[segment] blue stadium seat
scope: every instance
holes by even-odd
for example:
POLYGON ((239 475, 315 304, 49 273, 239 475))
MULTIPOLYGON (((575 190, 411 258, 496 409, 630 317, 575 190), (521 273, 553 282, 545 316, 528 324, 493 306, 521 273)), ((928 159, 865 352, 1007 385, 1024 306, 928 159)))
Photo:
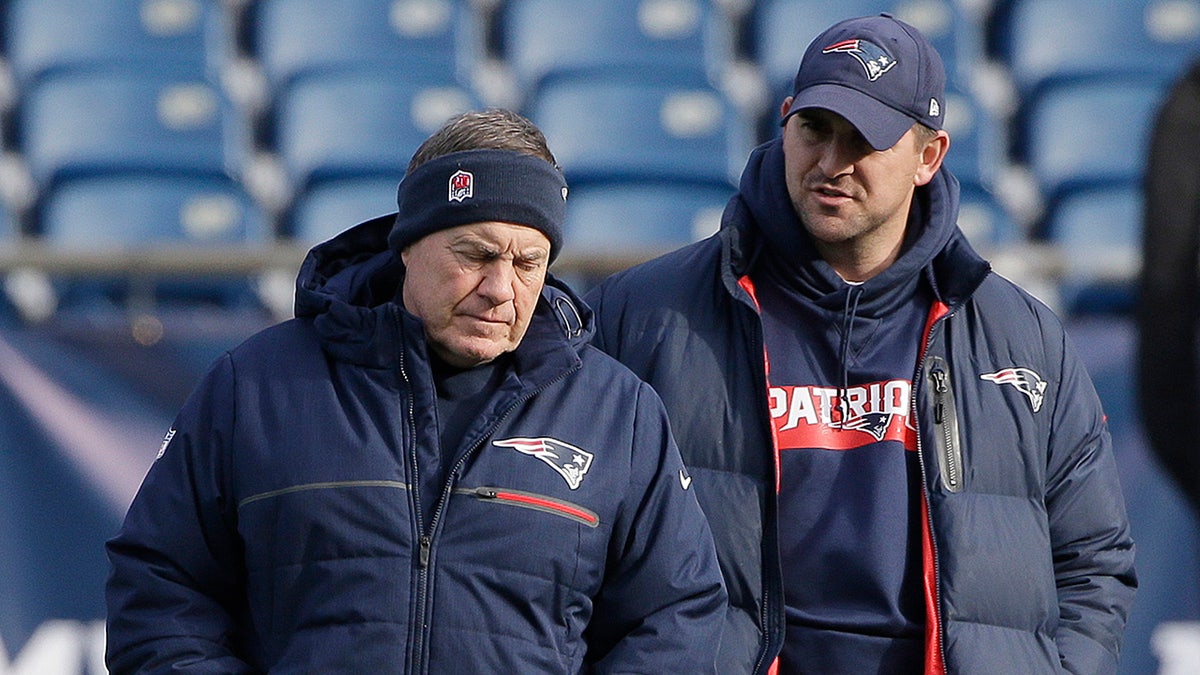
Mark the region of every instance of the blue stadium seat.
POLYGON ((1028 106, 1024 115, 1018 119, 1020 145, 1018 158, 1027 164, 1041 193, 1052 201, 1061 190, 1102 181, 1137 182, 1142 176, 1151 126, 1166 90, 1164 82, 1136 77, 1114 77, 1066 81, 1043 90, 1028 106))
POLYGON ((44 199, 41 206, 41 238, 56 247, 64 249, 79 248, 91 250, 128 249, 166 244, 179 245, 240 245, 263 242, 268 234, 261 214, 237 182, 228 177, 182 173, 153 173, 129 172, 87 176, 60 182, 44 199))
POLYGON ((720 15, 708 0, 503 0, 498 20, 502 57, 512 71, 521 95, 531 96, 546 78, 557 75, 576 76, 583 74, 614 73, 642 78, 659 77, 665 81, 693 84, 715 81, 715 75, 730 57, 732 47, 720 15))
POLYGON ((1168 2, 1161 0, 1125 0, 1104 4, 1102 8, 1092 0, 1009 0, 1002 10, 995 28, 994 42, 998 56, 1007 67, 1021 96, 1027 96, 1044 84, 1055 79, 1115 74, 1128 74, 1157 79, 1173 80, 1200 52, 1200 9, 1194 1, 1168 2))
MULTIPOLYGON (((43 198, 39 211, 40 239, 57 251, 125 252, 158 247, 196 247, 264 245, 269 237, 265 219, 238 183, 228 177, 182 173, 146 173, 132 172, 85 176, 60 182, 43 198)), ((55 278, 61 306, 88 306, 105 299, 117 305, 132 292, 151 293, 156 302, 213 303, 225 306, 242 305, 255 301, 250 278, 237 274, 159 273, 150 278, 100 272, 55 278)))
POLYGON ((567 219, 564 228, 564 250, 574 256, 645 256, 674 249, 705 237, 719 229, 722 210, 735 191, 732 186, 709 183, 691 183, 683 181, 653 181, 623 182, 592 183, 572 189, 568 200, 567 219))
POLYGON ((316 185, 297 196, 285 229, 287 234, 300 243, 315 244, 330 238, 354 225, 372 218, 397 211, 396 191, 403 174, 390 173, 329 180, 316 185))
POLYGON ((281 96, 277 103, 272 142, 294 191, 303 193, 314 182, 360 175, 388 174, 397 182, 403 175, 411 156, 422 142, 452 116, 479 106, 471 90, 455 86, 406 81, 396 74, 381 70, 315 74, 295 80, 281 96))
POLYGON ((958 224, 973 245, 984 253, 1018 243, 1022 240, 1023 234, 1012 215, 989 189, 977 183, 965 183, 961 184, 958 224))
POLYGON ((135 74, 125 70, 81 73, 64 71, 47 77, 25 95, 17 120, 18 145, 38 189, 43 191, 59 180, 74 175, 133 171, 198 172, 219 175, 227 171, 226 144, 236 144, 236 119, 221 92, 202 80, 176 76, 168 68, 135 74))
POLYGON ((1057 247, 1066 266, 1059 288, 1064 307, 1071 313, 1122 313, 1132 310, 1136 291, 1138 264, 1141 258, 1141 238, 1143 214, 1143 196, 1139 183, 1119 182, 1086 187, 1070 191, 1057 201, 1046 221, 1045 240, 1057 247))
POLYGON ((252 0, 247 14, 252 33, 250 51, 261 67, 273 92, 286 88, 293 79, 319 70, 373 68, 408 80, 423 79, 468 82, 469 73, 479 55, 478 27, 469 0, 252 0))
POLYGON ((947 89, 944 107, 943 127, 951 136, 951 147, 943 165, 963 183, 983 187, 992 186, 1006 162, 1007 137, 1002 122, 971 93, 952 87, 947 89))
POLYGON ((809 44, 824 30, 840 20, 888 12, 920 29, 942 56, 949 78, 953 82, 958 71, 974 64, 983 52, 977 33, 972 28, 957 0, 931 0, 927 2, 913 2, 909 0, 840 0, 833 2, 826 0, 757 0, 751 17, 752 47, 754 58, 762 70, 767 87, 772 94, 790 95, 792 83, 802 57, 809 44))
POLYGON ((524 112, 542 129, 571 186, 593 180, 644 179, 734 182, 750 150, 750 130, 732 104, 716 90, 706 86, 682 87, 628 78, 601 79, 582 76, 570 79, 558 78, 543 87, 524 112))
POLYGON ((19 229, 17 225, 17 220, 11 210, 5 206, 0 206, 0 246, 4 243, 13 241, 19 235, 19 229))
POLYGON ((19 87, 26 87, 40 77, 61 69, 126 67, 139 70, 169 66, 185 68, 198 76, 203 76, 224 45, 221 30, 221 8, 218 0, 8 0, 3 11, 4 52, 19 87))

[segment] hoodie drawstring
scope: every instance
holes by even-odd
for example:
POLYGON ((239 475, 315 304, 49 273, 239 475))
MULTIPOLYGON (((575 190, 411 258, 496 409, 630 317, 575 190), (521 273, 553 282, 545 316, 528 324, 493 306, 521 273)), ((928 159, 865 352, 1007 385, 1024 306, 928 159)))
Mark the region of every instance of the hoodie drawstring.
POLYGON ((838 407, 841 417, 839 423, 844 422, 848 415, 848 403, 849 355, 852 331, 858 307, 863 291, 859 286, 852 285, 847 288, 846 299, 843 311, 839 359, 841 368, 841 380, 838 395, 838 407))

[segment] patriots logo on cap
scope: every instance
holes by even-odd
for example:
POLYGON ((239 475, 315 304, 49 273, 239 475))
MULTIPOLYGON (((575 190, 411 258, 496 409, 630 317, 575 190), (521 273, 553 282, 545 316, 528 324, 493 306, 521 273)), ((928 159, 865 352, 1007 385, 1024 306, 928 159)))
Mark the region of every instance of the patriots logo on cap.
POLYGON ((459 170, 450 176, 448 183, 449 191, 448 200, 461 202, 473 196, 473 184, 474 178, 472 173, 463 170, 459 170))
POLYGON ((1001 384, 1007 384, 1014 387, 1028 398, 1035 413, 1039 411, 1044 401, 1044 393, 1048 384, 1033 370, 1022 367, 1010 367, 991 373, 979 375, 981 379, 1001 384))
POLYGON ((537 438, 515 438, 492 441, 495 446, 512 448, 522 453, 538 458, 556 471, 567 483, 571 490, 577 489, 590 468, 594 457, 592 453, 554 438, 546 437, 537 438))
POLYGON ((874 81, 895 66, 897 62, 892 56, 880 47, 868 41, 860 39, 849 39, 830 45, 822 50, 822 54, 839 53, 845 53, 851 55, 863 66, 869 81, 874 81))

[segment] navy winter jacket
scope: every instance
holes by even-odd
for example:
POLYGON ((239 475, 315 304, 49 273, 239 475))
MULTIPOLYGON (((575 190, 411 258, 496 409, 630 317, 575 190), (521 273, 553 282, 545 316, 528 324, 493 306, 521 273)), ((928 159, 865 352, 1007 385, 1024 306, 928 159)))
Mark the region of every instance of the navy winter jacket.
MULTIPOLYGON (((863 284, 863 303, 919 281, 936 297, 912 381, 912 419, 916 419, 923 490, 927 673, 1113 673, 1134 589, 1133 547, 1103 411, 1095 390, 1059 320, 1039 301, 997 274, 971 249, 957 226, 957 182, 945 169, 916 194, 918 237, 905 248, 925 257, 909 267, 908 276, 863 284)), ((767 672, 782 646, 785 623, 777 515, 777 462, 768 407, 762 323, 750 291, 749 274, 765 244, 764 226, 801 228, 782 185, 782 154, 778 139, 755 150, 717 235, 613 276, 587 295, 600 323, 595 342, 653 385, 666 405, 674 432, 713 530, 730 600, 718 670, 726 674, 767 672)), ((813 280, 823 274, 810 244, 796 244, 797 274, 813 280)))
POLYGON ((310 252, 298 279, 297 318, 263 331, 221 357, 180 412, 117 537, 110 542, 108 662, 112 672, 529 673, 711 673, 720 638, 725 596, 710 534, 655 393, 626 369, 589 345, 591 313, 565 289, 549 283, 503 384, 468 431, 433 513, 419 513, 417 448, 438 444, 435 393, 421 324, 392 301, 404 271, 385 243, 392 218, 384 217, 359 226, 310 252))

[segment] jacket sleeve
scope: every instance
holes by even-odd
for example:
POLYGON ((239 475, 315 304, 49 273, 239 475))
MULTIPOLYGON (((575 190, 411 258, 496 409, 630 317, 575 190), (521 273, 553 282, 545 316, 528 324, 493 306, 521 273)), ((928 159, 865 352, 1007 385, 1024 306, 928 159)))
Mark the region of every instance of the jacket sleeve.
POLYGON ((1067 672, 1095 674, 1116 672, 1121 640, 1137 584, 1134 568, 1134 549, 1110 439, 1100 400, 1090 379, 1069 340, 1064 339, 1062 379, 1055 408, 1048 460, 1046 503, 1059 602, 1059 623, 1056 639, 1062 663, 1067 672))
POLYGON ((227 474, 223 458, 227 456, 232 414, 232 369, 228 355, 217 361, 180 412, 130 508, 119 532, 106 546, 111 568, 106 590, 108 616, 106 661, 111 673, 253 673, 239 654, 238 615, 245 616, 242 556, 234 518, 236 505, 227 502, 227 474))
POLYGON ((603 589, 595 600, 593 617, 586 634, 593 673, 713 673, 724 620, 726 596, 709 527, 691 487, 691 481, 668 429, 664 407, 649 385, 640 385, 632 457, 632 480, 622 513, 614 527, 603 589))

